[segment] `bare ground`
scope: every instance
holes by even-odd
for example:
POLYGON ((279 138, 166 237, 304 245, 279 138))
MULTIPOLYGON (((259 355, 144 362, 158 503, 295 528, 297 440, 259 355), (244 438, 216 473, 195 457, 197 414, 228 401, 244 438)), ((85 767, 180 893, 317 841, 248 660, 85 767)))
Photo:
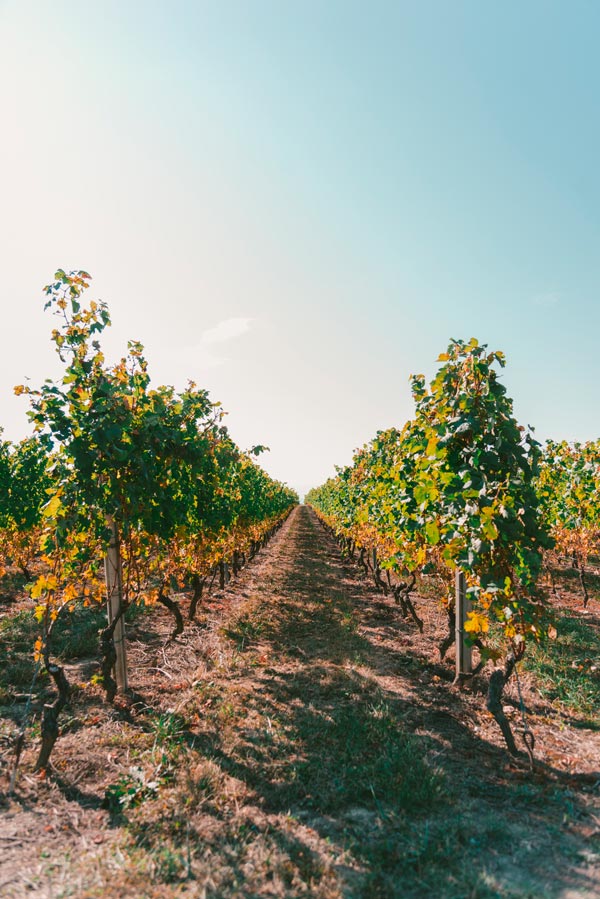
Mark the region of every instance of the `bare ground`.
MULTIPOLYGON (((34 776, 35 739, 25 751, 15 796, 2 798, 0 896, 178 898, 304 897, 361 899, 435 896, 444 899, 581 899, 600 895, 600 805, 594 772, 600 771, 600 724, 540 695, 533 673, 521 676, 529 724, 537 735, 536 759, 544 765, 531 773, 526 759, 510 760, 476 682, 462 691, 452 685, 452 658, 441 664, 436 645, 444 631, 444 619, 434 601, 418 602, 426 624, 423 636, 345 559, 311 512, 300 506, 250 567, 226 590, 206 602, 199 622, 188 627, 179 642, 166 642, 172 623, 161 609, 139 618, 129 632, 132 695, 109 708, 96 688, 76 691, 53 756, 54 769, 45 780, 34 776)), ((22 708, 13 706, 6 710, 4 765, 10 764, 9 737, 22 708)), ((521 710, 513 686, 506 697, 507 711, 518 731, 521 710)), ((74 681, 87 673, 79 663, 69 671, 74 681)), ((587 617, 591 627, 600 625, 594 612, 587 617)))

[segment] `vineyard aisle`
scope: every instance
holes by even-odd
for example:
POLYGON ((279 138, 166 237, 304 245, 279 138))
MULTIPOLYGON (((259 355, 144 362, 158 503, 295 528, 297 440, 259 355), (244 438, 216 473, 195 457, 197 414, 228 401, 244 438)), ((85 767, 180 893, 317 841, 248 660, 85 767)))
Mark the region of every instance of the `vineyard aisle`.
MULTIPOLYGON (((599 793, 550 776, 530 775, 525 763, 511 762, 479 695, 451 687, 452 664, 441 665, 435 650, 437 618, 427 619, 424 636, 347 561, 308 507, 297 507, 266 549, 224 591, 206 600, 197 625, 190 625, 178 643, 164 643, 172 625, 164 611, 136 619, 129 632, 133 703, 112 710, 95 696, 79 695, 53 758, 57 771, 44 782, 21 776, 19 796, 2 809, 0 896, 92 897, 241 899, 247 897, 315 897, 319 899, 406 899, 435 896, 441 899, 576 899, 600 895, 599 793)), ((544 731, 542 753, 559 767, 560 751, 580 756, 579 771, 599 769, 598 731, 570 730, 567 748, 557 722, 544 731)))

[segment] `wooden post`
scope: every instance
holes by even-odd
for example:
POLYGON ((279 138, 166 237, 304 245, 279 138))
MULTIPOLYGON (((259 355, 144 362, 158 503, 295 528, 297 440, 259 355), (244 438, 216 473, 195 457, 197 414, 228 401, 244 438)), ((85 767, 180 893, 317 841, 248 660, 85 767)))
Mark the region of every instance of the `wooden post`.
POLYGON ((472 654, 471 647, 467 644, 464 626, 468 613, 471 609, 471 603, 466 594, 464 574, 458 569, 455 573, 455 623, 456 630, 455 634, 456 656, 456 680, 460 679, 461 675, 467 675, 472 674, 472 654))
MULTIPOLYGON (((111 624, 121 608, 123 599, 122 592, 122 572, 118 529, 113 516, 107 516, 107 524, 111 531, 111 537, 105 560, 105 580, 106 584, 108 623, 111 624)), ((127 665, 125 635, 125 625, 124 616, 121 616, 116 625, 113 638, 116 653, 115 678, 119 690, 124 693, 128 688, 127 665)))

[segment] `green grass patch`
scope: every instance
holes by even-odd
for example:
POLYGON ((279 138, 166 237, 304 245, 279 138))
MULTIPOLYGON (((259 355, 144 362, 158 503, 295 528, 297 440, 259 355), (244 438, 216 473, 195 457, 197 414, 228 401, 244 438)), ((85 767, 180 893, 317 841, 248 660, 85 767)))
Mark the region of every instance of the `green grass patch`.
MULTIPOLYGON (((12 692, 22 692, 31 686, 34 672, 33 650, 36 639, 41 635, 41 624, 36 620, 32 608, 13 613, 7 612, 0 620, 0 654, 6 660, 0 668, 0 704, 8 702, 12 692)), ((86 658, 100 658, 99 631, 106 626, 106 610, 104 604, 87 607, 79 606, 69 613, 63 613, 56 622, 51 639, 51 655, 63 663, 86 658)), ((43 682, 45 676, 42 671, 39 675, 43 682)))
POLYGON ((385 703, 371 705, 357 704, 333 709, 328 717, 314 713, 303 720, 300 736, 310 750, 306 758, 296 763, 293 768, 296 789, 306 804, 324 813, 346 806, 357 805, 378 809, 382 805, 419 812, 430 809, 445 795, 443 776, 425 762, 422 742, 402 729, 385 703))
POLYGON ((534 675, 539 691, 546 699, 563 704, 572 711, 583 716, 596 719, 600 713, 600 633, 583 618, 565 615, 557 623, 558 637, 542 645, 529 647, 524 660, 525 667, 534 675))
MULTIPOLYGON (((106 625, 106 615, 103 605, 88 608, 78 607, 73 612, 61 615, 55 625, 52 637, 52 654, 63 661, 86 657, 98 653, 98 630, 106 625)), ((8 650, 15 653, 29 653, 37 637, 41 632, 41 626, 30 610, 24 610, 12 615, 6 615, 0 622, 0 645, 5 644, 8 650)))

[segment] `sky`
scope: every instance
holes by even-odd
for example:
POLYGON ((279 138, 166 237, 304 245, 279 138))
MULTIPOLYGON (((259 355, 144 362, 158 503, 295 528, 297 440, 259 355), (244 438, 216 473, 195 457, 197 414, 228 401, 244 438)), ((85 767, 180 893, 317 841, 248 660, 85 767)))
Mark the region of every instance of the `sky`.
POLYGON ((28 433, 27 398, 13 396, 13 385, 61 374, 49 337, 53 325, 41 293, 57 268, 84 269, 94 277, 88 296, 108 302, 114 324, 106 338, 107 356, 118 359, 131 338, 144 343, 153 382, 183 387, 192 378, 227 409, 227 425, 240 447, 267 444, 261 463, 273 475, 303 492, 325 480, 380 428, 402 425, 413 414, 409 374, 433 375, 450 338, 476 338, 508 356, 503 378, 520 422, 534 426, 538 438, 585 440, 600 437, 600 54, 600 5, 593 2, 424 0, 302 0, 0 0, 0 297, 3 327, 0 348, 0 425, 13 441, 28 433))

